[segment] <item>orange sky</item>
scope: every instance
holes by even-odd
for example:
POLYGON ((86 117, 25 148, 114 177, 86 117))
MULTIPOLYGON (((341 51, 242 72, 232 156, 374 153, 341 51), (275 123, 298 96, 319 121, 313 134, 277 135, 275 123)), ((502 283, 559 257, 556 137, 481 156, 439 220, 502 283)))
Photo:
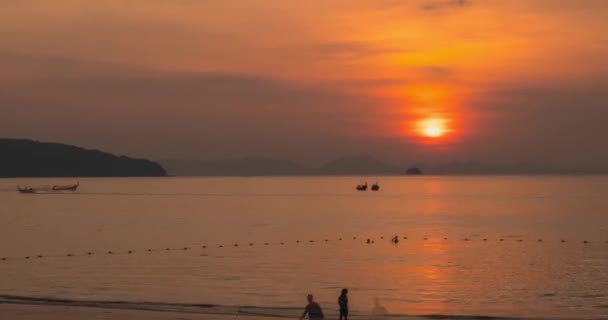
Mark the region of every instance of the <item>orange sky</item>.
MULTIPOLYGON (((591 139, 603 128, 600 124, 583 125, 588 120, 562 116, 586 107, 595 118, 605 114, 608 42, 605 31, 608 2, 597 0, 561 2, 546 0, 497 1, 425 0, 335 0, 308 2, 273 0, 203 1, 58 1, 22 1, 0 5, 0 66, 4 70, 0 82, 7 84, 0 96, 7 115, 0 136, 19 136, 97 146, 120 152, 163 158, 173 154, 193 158, 210 158, 264 154, 319 161, 335 155, 382 150, 394 162, 414 157, 431 160, 439 154, 457 159, 505 159, 500 153, 508 154, 511 161, 545 161, 562 152, 579 154, 583 158, 596 151, 602 160, 608 158, 591 139), (205 153, 188 136, 206 134, 205 121, 210 117, 223 128, 239 127, 222 134, 222 143, 203 141, 205 153), (319 154, 309 155, 288 147, 292 144, 271 138, 287 134, 300 143, 310 144, 321 139, 331 142, 319 147, 319 154), (85 123, 99 117, 117 124, 116 136, 104 138, 103 126, 70 127, 71 122, 85 123), (38 109, 60 105, 53 126, 43 119, 30 118, 38 109), (133 127, 141 129, 142 141, 117 142, 121 134, 128 135, 133 127), (508 132, 512 128, 530 123, 532 140, 520 132, 508 132), (549 132, 567 133, 570 147, 564 149, 562 140, 552 138, 549 132), (257 135, 259 143, 249 149, 241 147, 257 135), (42 124, 35 130, 23 130, 31 121, 42 124), (435 139, 424 135, 425 130, 442 132, 435 139), (443 128, 420 128, 430 120, 443 128), (542 154, 533 146, 541 143, 550 150, 542 154), (160 123, 166 124, 169 134, 158 129, 160 123), (574 106, 580 99, 591 99, 583 105, 574 106), (526 150, 515 152, 524 141, 526 150)), ((588 163, 569 154, 564 163, 588 163)))

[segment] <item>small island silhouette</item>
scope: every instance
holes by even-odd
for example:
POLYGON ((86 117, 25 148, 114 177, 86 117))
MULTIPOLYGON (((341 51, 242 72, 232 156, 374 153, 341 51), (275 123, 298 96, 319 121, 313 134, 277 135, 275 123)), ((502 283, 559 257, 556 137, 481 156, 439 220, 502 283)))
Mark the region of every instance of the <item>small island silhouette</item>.
POLYGON ((406 170, 406 175, 421 175, 422 173, 421 169, 420 169, 417 167, 411 167, 406 170))

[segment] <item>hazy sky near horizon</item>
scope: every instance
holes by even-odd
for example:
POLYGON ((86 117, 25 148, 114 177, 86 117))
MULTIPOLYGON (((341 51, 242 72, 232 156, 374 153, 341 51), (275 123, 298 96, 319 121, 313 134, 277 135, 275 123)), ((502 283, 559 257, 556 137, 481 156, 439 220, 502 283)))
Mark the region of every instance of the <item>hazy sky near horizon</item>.
POLYGON ((214 159, 247 156, 264 156, 316 164, 341 156, 369 153, 392 163, 433 162, 464 160, 546 163, 551 165, 604 167, 608 162, 608 19, 608 0, 555 1, 551 0, 330 0, 318 1, 262 0, 121 0, 0 1, 0 137, 19 137, 68 143, 124 154, 154 158, 214 159))

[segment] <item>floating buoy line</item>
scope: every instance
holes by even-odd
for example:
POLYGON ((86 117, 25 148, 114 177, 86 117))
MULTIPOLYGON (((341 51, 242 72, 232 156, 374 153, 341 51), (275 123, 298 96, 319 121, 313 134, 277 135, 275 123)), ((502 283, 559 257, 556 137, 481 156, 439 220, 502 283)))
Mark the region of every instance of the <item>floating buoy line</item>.
MULTIPOLYGON (((215 246, 203 245, 187 246, 179 248, 175 248, 167 247, 163 249, 148 248, 144 250, 126 250, 122 251, 106 250, 98 252, 98 255, 130 255, 142 252, 153 253, 151 252, 174 251, 188 251, 195 248, 206 249, 214 247, 220 249, 227 247, 253 247, 257 245, 253 241, 245 244, 234 243, 225 245, 223 244, 216 244, 215 246)), ((0 256, 0 262, 24 260, 33 260, 37 259, 67 257, 65 258, 92 256, 97 253, 93 251, 87 251, 79 254, 70 252, 63 254, 43 255, 43 254, 20 256, 0 256)), ((316 243, 328 243, 333 241, 344 243, 344 238, 341 237, 334 240, 327 238, 321 240, 315 241, 315 239, 303 240, 272 242, 265 242, 258 244, 265 246, 283 246, 287 244, 292 244, 296 245, 305 244, 313 245, 316 243)), ((404 236, 394 235, 386 238, 382 236, 374 238, 367 238, 358 242, 368 245, 376 244, 376 239, 383 240, 377 242, 387 242, 397 246, 401 242, 409 241, 410 243, 417 240, 404 236)), ((589 240, 569 241, 565 239, 560 239, 557 241, 545 241, 541 238, 537 238, 536 243, 556 243, 560 244, 571 243, 578 243, 583 245, 598 244, 604 244, 608 245, 608 240, 603 242, 593 242, 589 240)), ((464 237, 452 241, 488 243, 493 241, 502 243, 509 242, 509 239, 501 238, 496 239, 484 238, 475 239, 464 237)), ((420 237, 419 242, 429 242, 432 238, 442 242, 449 242, 448 237, 428 238, 430 237, 420 237)), ((512 238, 510 242, 523 243, 526 239, 518 238, 512 238)), ((358 239, 355 235, 351 241, 355 241, 358 239)))

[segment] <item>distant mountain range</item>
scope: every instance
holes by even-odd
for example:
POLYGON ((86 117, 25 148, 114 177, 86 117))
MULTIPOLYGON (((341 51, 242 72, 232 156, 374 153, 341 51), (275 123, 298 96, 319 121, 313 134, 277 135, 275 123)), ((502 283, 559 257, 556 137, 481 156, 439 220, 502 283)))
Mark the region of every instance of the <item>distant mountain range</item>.
POLYGON ((123 156, 116 156, 102 151, 85 149, 65 144, 40 142, 22 139, 0 139, 0 177, 89 177, 148 176, 167 176, 166 172, 160 164, 144 159, 136 159, 123 156))
POLYGON ((359 156, 339 158, 329 162, 319 168, 313 170, 316 174, 331 175, 355 175, 378 174, 399 174, 405 172, 405 168, 399 168, 380 161, 368 155, 359 155, 359 156))
MULTIPOLYGON (((294 176, 317 175, 395 175, 406 174, 407 170, 414 167, 410 164, 405 164, 401 167, 383 162, 368 155, 355 156, 339 158, 331 161, 319 167, 307 167, 296 162, 256 157, 201 161, 191 160, 166 160, 161 162, 170 175, 179 176, 294 176)), ((531 164, 490 164, 473 161, 454 161, 436 164, 420 165, 416 166, 425 174, 450 175, 482 175, 487 174, 510 175, 523 174, 527 175, 542 174, 583 174, 606 173, 605 171, 593 170, 583 170, 531 164)))
POLYGON ((379 161, 368 155, 360 155, 358 156, 340 158, 329 162, 318 168, 311 168, 292 161, 276 160, 259 157, 254 157, 204 161, 180 160, 175 159, 161 162, 170 175, 181 176, 282 176, 293 175, 297 176, 308 175, 353 175, 376 174, 397 174, 405 172, 398 168, 379 161))
POLYGON ((313 174, 312 170, 294 162, 278 160, 274 160, 260 157, 249 157, 245 158, 216 160, 203 161, 183 160, 177 159, 160 161, 167 170, 170 175, 177 176, 271 176, 294 175, 304 175, 313 174))
MULTIPOLYGON (((217 160, 198 161, 194 160, 170 160, 162 161, 162 167, 159 163, 144 159, 136 159, 123 156, 116 156, 102 151, 85 149, 65 144, 40 142, 22 139, 0 139, 0 177, 105 177, 128 176, 164 176, 168 174, 174 176, 295 176, 318 175, 399 175, 413 172, 411 162, 400 166, 386 163, 366 154, 339 158, 317 167, 308 167, 293 161, 277 160, 260 157, 253 157, 217 160)), ((491 164, 472 161, 464 162, 453 161, 436 164, 418 165, 423 174, 458 175, 472 175, 495 174, 509 175, 522 174, 607 174, 608 170, 591 169, 583 170, 534 164, 491 164)))

